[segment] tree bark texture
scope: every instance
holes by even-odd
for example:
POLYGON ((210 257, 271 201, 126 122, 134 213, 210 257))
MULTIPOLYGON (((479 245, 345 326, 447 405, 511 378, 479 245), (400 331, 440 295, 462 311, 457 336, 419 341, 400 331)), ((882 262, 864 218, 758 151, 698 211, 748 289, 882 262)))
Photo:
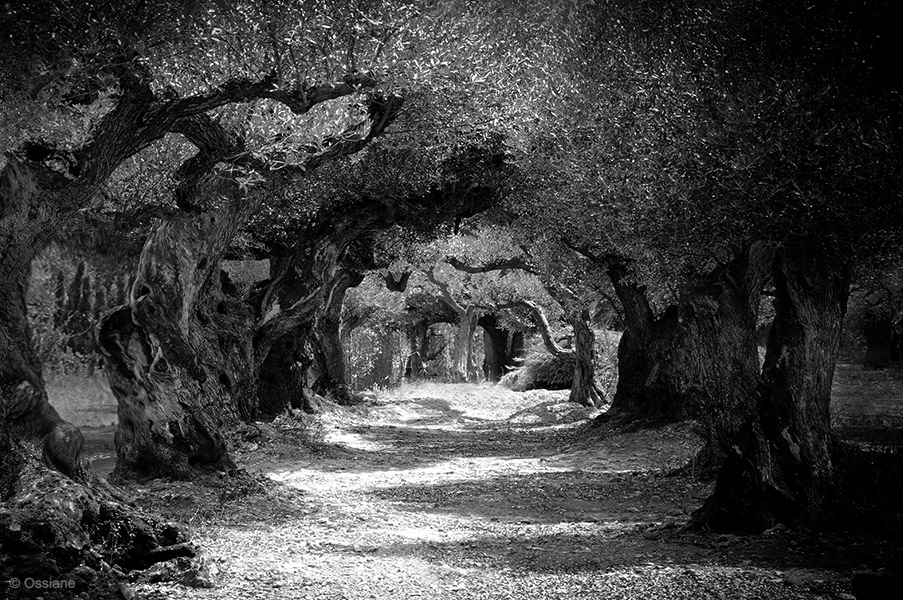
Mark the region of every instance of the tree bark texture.
POLYGON ((478 317, 475 306, 468 306, 458 313, 458 320, 456 328, 452 353, 452 380, 456 382, 475 382, 479 379, 474 356, 473 343, 478 317))
POLYGON ((575 366, 574 377, 569 398, 570 401, 592 408, 602 406, 605 402, 604 393, 599 388, 595 381, 595 335, 589 325, 590 319, 589 310, 584 308, 582 312, 570 320, 574 333, 574 346, 575 366))
POLYGON ((220 429, 254 417, 257 411, 253 371, 253 314, 242 301, 222 293, 218 261, 242 219, 225 209, 175 219, 157 226, 145 245, 129 303, 106 314, 98 328, 98 341, 107 360, 108 379, 119 404, 115 478, 145 478, 163 476, 191 479, 200 470, 227 470, 234 467, 220 429))
MULTIPOLYGON (((117 491, 85 469, 80 458, 84 439, 77 428, 61 419, 48 401, 40 364, 32 346, 25 301, 31 261, 49 240, 40 227, 53 231, 55 218, 48 206, 41 207, 44 197, 40 187, 58 178, 53 175, 35 175, 35 165, 28 166, 13 157, 0 177, 0 239, 3 246, 0 256, 0 548, 0 580, 29 577, 46 578, 48 573, 68 573, 79 565, 100 571, 102 561, 129 569, 146 567, 155 562, 153 551, 173 548, 168 558, 195 553, 179 529, 138 515, 134 509, 125 505, 117 491)), ((99 584, 97 576, 90 581, 79 580, 77 592, 99 584)))
POLYGON ((756 339, 756 318, 760 293, 766 279, 769 253, 766 247, 757 245, 739 253, 732 262, 715 270, 706 278, 683 295, 678 304, 670 307, 660 316, 654 317, 643 288, 630 281, 624 265, 613 264, 609 269, 609 275, 624 308, 626 327, 618 349, 619 371, 618 387, 610 412, 617 418, 654 422, 664 422, 697 419, 705 425, 707 441, 706 454, 716 461, 735 443, 737 434, 752 413, 759 372, 756 339))
POLYGON ((316 326, 316 339, 322 359, 321 363, 321 375, 314 387, 321 393, 331 393, 339 403, 351 403, 351 397, 346 372, 346 363, 344 350, 341 340, 341 316, 344 299, 348 289, 360 285, 364 278, 363 273, 346 268, 339 271, 335 277, 331 294, 328 298, 316 326))
POLYGON ((839 354, 840 334, 850 286, 850 265, 847 255, 825 243, 805 240, 785 243, 778 251, 773 266, 776 316, 769 336, 765 361, 758 387, 756 413, 720 471, 713 495, 694 516, 696 523, 713 529, 759 531, 780 523, 790 525, 821 520, 830 503, 835 475, 830 427, 830 395, 835 363, 839 354))
MULTIPOLYGON (((8 156, 0 178, 0 415, 0 500, 0 544, 4 551, 0 564, 2 580, 14 576, 60 574, 80 564, 99 571, 103 561, 128 569, 144 568, 157 561, 193 554, 178 529, 141 518, 112 487, 82 469, 79 458, 83 438, 76 428, 62 421, 47 401, 43 379, 31 345, 24 305, 25 282, 32 259, 56 237, 60 224, 93 203, 117 166, 168 133, 182 131, 179 122, 232 102, 243 102, 262 97, 275 98, 300 113, 327 99, 358 92, 361 86, 371 87, 375 81, 353 77, 343 85, 314 86, 306 90, 286 90, 269 77, 259 81, 238 80, 188 98, 157 98, 143 73, 130 72, 124 61, 115 106, 98 121, 86 144, 67 152, 42 142, 27 142, 8 156)), ((115 315, 124 360, 115 365, 127 383, 163 371, 166 364, 157 339, 147 334, 142 317, 155 307, 172 308, 168 300, 153 295, 153 288, 115 315)), ((186 438, 184 431, 159 432, 165 439, 186 438)), ((178 420, 169 422, 198 430, 197 423, 178 420)), ((164 334, 172 331, 172 319, 167 320, 164 334)))

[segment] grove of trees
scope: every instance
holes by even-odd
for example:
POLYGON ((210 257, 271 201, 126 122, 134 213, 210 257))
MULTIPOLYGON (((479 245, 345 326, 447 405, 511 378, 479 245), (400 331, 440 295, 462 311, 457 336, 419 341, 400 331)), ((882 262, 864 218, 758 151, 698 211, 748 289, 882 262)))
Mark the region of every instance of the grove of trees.
POLYGON ((130 507, 116 487, 92 474, 81 462, 82 434, 49 404, 41 357, 47 343, 98 354, 118 404, 115 480, 191 479, 221 472, 239 477, 225 440, 238 425, 294 409, 316 411, 321 397, 355 402, 342 342, 363 322, 396 329, 408 342, 407 375, 427 376, 432 326, 448 323, 451 381, 497 380, 523 358, 524 332, 538 331, 550 353, 571 362, 571 401, 608 409, 599 419, 632 427, 689 419, 701 422, 707 443, 700 459, 718 477, 714 493, 692 517, 695 527, 756 532, 777 525, 819 525, 845 511, 842 485, 862 459, 831 436, 830 391, 851 292, 870 312, 863 318, 899 352, 898 250, 903 231, 900 91, 889 2, 799 2, 574 0, 570 2, 430 0, 130 0, 123 2, 36 0, 0 8, 0 99, 0 473, 0 544, 16 559, 59 572, 104 561, 133 569, 193 551, 180 531, 130 507), (104 261, 108 275, 90 303, 85 261, 71 286, 58 285, 68 339, 40 338, 26 302, 37 258, 64 254, 104 261), (597 380, 596 331, 620 329, 617 390, 610 398, 597 380), (252 260, 268 266, 258 278, 239 282, 224 264, 252 260), (771 321, 762 358, 757 337, 764 316, 771 321), (473 340, 478 327, 483 331, 480 368, 473 340))

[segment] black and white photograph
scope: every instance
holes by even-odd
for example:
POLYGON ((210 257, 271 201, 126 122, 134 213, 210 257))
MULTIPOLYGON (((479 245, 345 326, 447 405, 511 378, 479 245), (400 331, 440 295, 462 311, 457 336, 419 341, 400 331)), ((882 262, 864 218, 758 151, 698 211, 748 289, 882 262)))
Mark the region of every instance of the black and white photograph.
POLYGON ((903 24, 892 0, 16 0, 0 3, 0 600, 896 600, 903 596, 903 24))

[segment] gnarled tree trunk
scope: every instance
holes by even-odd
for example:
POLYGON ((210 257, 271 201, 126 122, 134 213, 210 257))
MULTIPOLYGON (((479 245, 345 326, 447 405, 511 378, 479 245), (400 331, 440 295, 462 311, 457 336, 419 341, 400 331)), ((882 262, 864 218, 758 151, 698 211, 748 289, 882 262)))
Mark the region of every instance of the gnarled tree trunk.
POLYGON ((580 306, 579 301, 569 293, 549 287, 565 310, 574 332, 574 349, 567 349, 560 346, 553 339, 550 325, 542 307, 530 301, 520 301, 516 303, 530 308, 534 315, 545 347, 553 356, 574 356, 574 373, 569 400, 588 407, 598 407, 605 403, 604 393, 595 382, 595 335, 590 327, 590 316, 588 307, 580 306))
POLYGON ((835 475, 830 427, 830 393, 850 284, 850 266, 848 257, 828 244, 806 240, 785 243, 778 251, 773 268, 775 291, 775 319, 769 337, 764 366, 759 380, 756 412, 719 474, 714 494, 694 516, 696 523, 713 529, 759 531, 778 523, 791 524, 819 520, 830 498, 835 475))
POLYGON ((78 576, 72 575, 75 594, 116 585, 100 572, 103 561, 129 569, 146 567, 156 561, 194 553, 180 530, 139 516, 124 503, 117 492, 84 468, 80 456, 84 440, 78 428, 62 420, 48 401, 40 364, 33 348, 25 302, 31 261, 50 241, 61 220, 78 205, 84 190, 66 190, 73 180, 58 169, 67 160, 45 151, 50 166, 11 155, 0 176, 0 548, 0 581, 30 577, 45 580, 50 573, 69 577, 75 567, 81 567, 78 576))
POLYGON ((247 305, 222 293, 220 283, 219 259, 242 219, 227 208, 198 215, 186 216, 158 225, 145 244, 129 303, 106 314, 98 327, 98 341, 107 360, 107 372, 112 390, 118 401, 117 462, 113 478, 146 478, 164 476, 188 479, 202 470, 227 470, 233 467, 221 429, 253 418, 257 412, 252 347, 253 317, 247 305))
POLYGON ((569 319, 574 331, 574 343, 575 371, 569 400, 588 407, 596 407, 601 406, 605 403, 604 393, 599 388, 595 381, 595 335, 589 325, 590 317, 588 308, 584 308, 579 314, 569 319))
POLYGON ((757 245, 742 252, 730 263, 713 271, 708 277, 685 293, 677 305, 669 307, 659 318, 653 315, 643 289, 630 281, 624 265, 610 264, 609 275, 624 308, 626 327, 618 349, 619 369, 618 388, 609 414, 617 418, 661 422, 696 419, 704 424, 707 444, 700 458, 705 469, 717 467, 753 410, 759 371, 756 338, 756 320, 759 298, 766 276, 770 253, 764 246, 757 245))
MULTIPOLYGON (((299 242, 287 255, 270 258, 274 273, 259 311, 261 318, 254 339, 256 360, 260 367, 259 398, 267 413, 274 414, 293 407, 316 412, 317 408, 314 387, 316 378, 311 376, 310 368, 316 365, 327 379, 321 379, 320 392, 336 392, 332 387, 333 377, 344 371, 344 360, 339 337, 326 343, 334 346, 325 350, 318 342, 318 323, 330 306, 340 315, 342 298, 352 280, 338 266, 342 256, 348 246, 370 228, 376 226, 384 216, 385 208, 379 203, 365 202, 323 215, 318 222, 299 235, 299 242)), ((335 315, 333 325, 338 329, 339 318, 335 315)))
MULTIPOLYGON (((303 167, 276 171, 246 151, 240 138, 209 117, 200 114, 174 122, 172 130, 182 134, 198 148, 198 152, 182 164, 177 173, 176 203, 187 213, 155 228, 143 250, 129 304, 109 313, 98 326, 99 343, 106 357, 111 387, 119 403, 116 477, 144 478, 165 475, 188 479, 201 470, 226 470, 233 467, 221 429, 256 416, 258 408, 258 367, 276 340, 259 335, 257 317, 241 299, 228 298, 220 289, 218 262, 238 231, 277 187, 305 174, 328 159, 357 152, 388 125, 397 113, 401 98, 372 96, 369 103, 370 131, 362 138, 356 125, 330 142, 324 150, 310 155, 303 167), (262 338, 267 340, 267 352, 260 355, 256 343, 262 338), (258 174, 258 180, 250 185, 239 174, 258 174)), ((322 101, 350 94, 354 88, 329 86, 314 88, 296 112, 305 112, 322 101)))
POLYGON ((331 392, 339 403, 349 403, 351 399, 346 373, 345 353, 341 341, 341 314, 345 296, 348 289, 360 285, 364 278, 362 273, 349 269, 341 269, 336 275, 331 293, 317 322, 316 339, 322 358, 321 377, 315 384, 315 388, 322 393, 331 392))
POLYGON ((440 290, 443 302, 456 314, 456 328, 452 352, 451 380, 455 382, 472 382, 477 380, 478 375, 473 352, 473 339, 479 315, 475 306, 463 305, 456 300, 452 294, 448 284, 437 279, 433 270, 431 268, 426 274, 428 279, 440 290))

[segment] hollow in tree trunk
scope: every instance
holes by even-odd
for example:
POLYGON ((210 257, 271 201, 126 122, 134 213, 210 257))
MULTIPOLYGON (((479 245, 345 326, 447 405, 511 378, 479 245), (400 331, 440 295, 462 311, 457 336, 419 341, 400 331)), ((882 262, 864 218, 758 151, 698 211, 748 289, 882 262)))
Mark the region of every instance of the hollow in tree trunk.
POLYGON ((158 561, 195 553, 178 527, 168 526, 138 513, 117 490, 83 467, 80 458, 84 438, 76 427, 62 420, 48 401, 40 365, 33 347, 27 319, 25 299, 32 260, 51 242, 64 221, 93 200, 109 174, 122 160, 162 133, 145 127, 140 135, 133 135, 134 117, 144 116, 147 106, 137 107, 131 94, 124 91, 120 104, 104 117, 93 141, 75 152, 62 151, 46 144, 30 142, 9 155, 0 176, 0 548, 0 581, 31 576, 45 580, 48 573, 74 579, 74 593, 97 597, 118 588, 118 583, 100 572, 105 564, 117 564, 125 570, 146 567, 158 561))
POLYGON ((309 372, 314 363, 313 350, 309 345, 310 332, 298 328, 293 336, 286 336, 275 342, 258 370, 258 397, 260 412, 270 417, 275 416, 289 409, 298 409, 308 413, 317 413, 320 409, 309 372))
POLYGON ((78 576, 71 576, 76 586, 72 593, 86 592, 98 596, 110 589, 118 590, 118 583, 102 573, 103 563, 116 564, 126 570, 148 567, 155 562, 181 556, 192 556, 196 552, 180 529, 140 515, 126 504, 120 493, 86 469, 81 459, 83 436, 76 427, 62 419, 48 401, 40 366, 32 346, 25 303, 30 263, 26 256, 7 251, 0 262, 0 548, 0 578, 4 583, 13 578, 47 579, 48 574, 67 575, 79 566, 78 576))
POLYGON ((787 243, 779 249, 773 265, 775 319, 769 336, 765 361, 759 382, 757 412, 719 473, 714 493, 694 515, 696 525, 718 530, 760 531, 778 523, 789 525, 819 521, 830 502, 835 477, 830 426, 830 395, 835 363, 839 352, 840 334, 849 291, 850 266, 848 257, 829 245, 807 240, 787 243))
POLYGON ((514 333, 499 326, 498 318, 492 314, 482 315, 478 320, 478 325, 483 329, 484 341, 484 359, 483 370, 488 381, 497 382, 513 366, 514 358, 511 354, 512 348, 512 338, 514 333))

